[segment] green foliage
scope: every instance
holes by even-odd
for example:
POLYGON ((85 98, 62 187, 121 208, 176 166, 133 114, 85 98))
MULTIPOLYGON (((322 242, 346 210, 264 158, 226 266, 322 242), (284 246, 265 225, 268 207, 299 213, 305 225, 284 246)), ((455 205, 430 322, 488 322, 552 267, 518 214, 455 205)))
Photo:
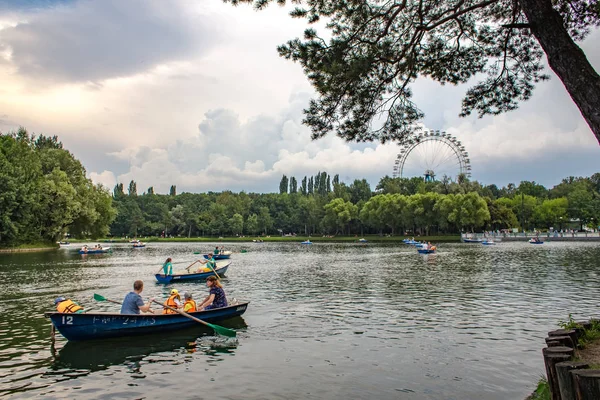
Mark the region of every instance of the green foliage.
MULTIPOLYGON (((85 170, 79 161, 75 159, 71 153, 64 149, 57 137, 31 136, 24 128, 20 128, 16 133, 0 134, 0 246, 17 246, 25 243, 44 242, 53 242, 62 238, 67 231, 74 236, 86 236, 96 237, 106 235, 115 215, 111 197, 107 190, 93 185, 91 181, 85 177, 85 170)), ((115 187, 115 196, 120 195, 115 187)))
POLYGON ((547 381, 546 377, 542 376, 538 382, 537 386, 535 390, 530 397, 527 398, 527 400, 551 400, 551 396, 549 383, 547 381))
POLYGON ((567 321, 560 320, 557 325, 563 329, 569 329, 581 328, 581 325, 577 324, 574 320, 571 313, 570 315, 569 313, 567 321))

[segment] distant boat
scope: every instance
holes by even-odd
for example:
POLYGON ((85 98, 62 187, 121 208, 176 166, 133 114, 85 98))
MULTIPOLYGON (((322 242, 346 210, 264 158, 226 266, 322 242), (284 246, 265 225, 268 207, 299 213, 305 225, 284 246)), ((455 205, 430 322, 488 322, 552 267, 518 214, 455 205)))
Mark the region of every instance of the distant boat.
POLYGON ((159 284, 160 283, 167 284, 173 282, 179 281, 183 281, 204 280, 210 276, 215 275, 215 271, 219 276, 224 276, 228 268, 232 261, 221 261, 216 263, 216 268, 213 273, 213 271, 190 273, 179 273, 171 275, 155 274, 155 277, 159 284))
POLYGON ((310 240, 306 240, 306 241, 301 242, 301 244, 308 245, 313 244, 310 240))
POLYGON ((529 240, 529 243, 532 244, 542 244, 545 242, 538 240, 540 239, 533 238, 529 240))
POLYGON ((494 241, 490 240, 485 240, 481 242, 481 244, 486 245, 496 245, 496 243, 494 241))
POLYGON ((437 249, 417 249, 418 253, 421 254, 434 254, 436 250, 437 249))
POLYGON ((369 242, 365 239, 363 238, 362 238, 358 240, 358 242, 363 243, 369 242))
POLYGON ((110 252, 111 247, 105 247, 103 248, 95 248, 79 249, 79 254, 100 254, 110 252))
POLYGON ((138 243, 133 243, 133 248, 145 248, 146 246, 146 244, 141 242, 136 242, 138 243))
MULTIPOLYGON (((213 254, 213 258, 214 260, 218 260, 229 259, 232 253, 232 251, 222 251, 217 254, 213 254)), ((205 259, 209 259, 208 254, 204 254, 203 256, 205 259)))
POLYGON ((58 243, 60 248, 66 248, 70 247, 70 242, 66 241, 68 242, 61 241, 60 242, 56 242, 58 243))
POLYGON ((477 238, 465 238, 461 240, 465 243, 480 243, 484 240, 477 238))

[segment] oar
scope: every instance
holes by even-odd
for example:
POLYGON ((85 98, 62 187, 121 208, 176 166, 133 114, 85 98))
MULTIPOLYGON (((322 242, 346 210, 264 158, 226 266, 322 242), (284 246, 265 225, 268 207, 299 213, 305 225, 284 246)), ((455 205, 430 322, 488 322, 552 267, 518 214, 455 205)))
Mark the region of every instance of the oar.
POLYGON ((215 332, 224 336, 232 337, 236 337, 236 331, 227 328, 212 324, 208 323, 189 314, 181 310, 162 304, 154 299, 153 302, 163 307, 180 314, 195 321, 212 328, 215 332))
POLYGON ((207 262, 207 265, 216 276, 219 281, 221 279, 218 273, 216 272, 215 268, 213 268, 210 264, 210 262, 207 262))
POLYGON ((93 296, 94 300, 99 301, 106 301, 121 305, 123 304, 121 302, 109 299, 106 298, 98 294, 94 294, 93 296))
POLYGON ((187 267, 185 268, 189 273, 189 268, 190 268, 195 264, 199 262, 201 260, 197 260, 195 261, 187 267))
MULTIPOLYGON (((121 305, 123 304, 121 302, 105 298, 105 297, 98 294, 94 294, 93 296, 94 300, 99 301, 106 301, 121 305)), ((154 312, 153 310, 149 310, 149 312, 154 314, 154 312)))

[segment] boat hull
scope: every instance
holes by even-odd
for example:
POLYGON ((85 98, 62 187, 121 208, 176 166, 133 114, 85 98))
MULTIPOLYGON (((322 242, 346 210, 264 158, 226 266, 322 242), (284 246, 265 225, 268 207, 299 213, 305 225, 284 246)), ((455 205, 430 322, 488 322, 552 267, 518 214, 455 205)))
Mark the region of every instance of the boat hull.
POLYGON ((483 241, 480 239, 463 239, 463 242, 466 243, 480 243, 483 241))
MULTIPOLYGON (((228 251, 226 252, 214 255, 213 253, 213 259, 216 260, 220 260, 229 259, 232 253, 231 251, 228 251)), ((208 254, 204 254, 203 256, 205 259, 209 259, 208 254)))
POLYGON ((110 252, 110 247, 108 247, 106 248, 93 250, 89 249, 87 251, 79 250, 79 254, 101 254, 110 252))
MULTIPOLYGON (((174 282, 200 280, 204 280, 210 276, 214 276, 216 274, 212 271, 208 272, 205 272, 189 274, 177 274, 171 275, 155 274, 155 277, 158 283, 166 284, 174 282)), ((217 266, 216 273, 220 276, 225 275, 230 264, 230 262, 225 265, 221 267, 217 266)))
MULTIPOLYGON (((129 314, 107 313, 91 313, 75 314, 51 312, 45 314, 60 333, 69 341, 79 341, 159 333, 187 328, 199 324, 199 323, 180 314, 129 314)), ((210 323, 240 316, 246 311, 249 301, 222 308, 192 313, 190 315, 210 323)))
POLYGON ((419 254, 434 254, 435 252, 435 250, 427 249, 419 249, 417 250, 419 254))
POLYGON ((543 241, 537 242, 535 242, 529 241, 530 244, 535 244, 537 245, 545 243, 543 241))

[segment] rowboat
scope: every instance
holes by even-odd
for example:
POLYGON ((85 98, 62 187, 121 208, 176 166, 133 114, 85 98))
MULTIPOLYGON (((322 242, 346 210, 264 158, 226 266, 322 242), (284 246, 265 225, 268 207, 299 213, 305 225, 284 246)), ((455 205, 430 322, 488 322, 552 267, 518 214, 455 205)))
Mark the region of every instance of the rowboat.
MULTIPOLYGON (((179 281, 200 280, 204 280, 210 276, 216 275, 212 270, 208 272, 190 273, 177 273, 172 275, 156 274, 155 275, 156 280, 160 283, 167 284, 173 282, 179 281)), ((222 276, 226 273, 231 261, 217 261, 215 270, 218 275, 222 276)))
MULTIPOLYGON (((217 254, 213 254, 213 259, 218 260, 229 259, 232 253, 232 251, 224 251, 217 254)), ((209 259, 208 255, 206 254, 205 253, 203 257, 206 259, 209 259)))
MULTIPOLYGON (((145 334, 153 334, 182 329, 199 323, 180 314, 128 314, 93 312, 79 314, 48 312, 43 315, 49 318, 58 331, 69 341, 78 341, 129 336, 145 334)), ((191 313, 188 314, 209 323, 220 321, 242 315, 246 310, 249 302, 242 302, 237 304, 221 308, 191 313)))
POLYGON ((98 249, 88 248, 87 250, 79 249, 79 254, 97 254, 106 253, 110 251, 110 247, 103 247, 105 248, 98 249))
POLYGON ((464 238, 461 240, 465 243, 481 243, 482 241, 482 239, 476 238, 472 239, 468 238, 464 238))
POLYGON ((141 243, 135 243, 133 244, 133 248, 143 248, 147 246, 145 245, 147 244, 139 242, 141 243))
POLYGON ((358 242, 363 243, 367 243, 367 239, 362 238, 358 240, 358 242))
POLYGON ((544 242, 539 240, 538 238, 538 240, 534 240, 533 238, 529 240, 529 243, 532 244, 543 244, 544 242))
POLYGON ((483 245, 495 245, 497 244, 493 241, 489 240, 485 240, 480 243, 483 245))
POLYGON ((309 240, 307 240, 302 242, 301 243, 301 244, 308 245, 312 244, 313 243, 309 240))
POLYGON ((433 254, 435 253, 435 249, 417 249, 418 253, 421 254, 433 254))

